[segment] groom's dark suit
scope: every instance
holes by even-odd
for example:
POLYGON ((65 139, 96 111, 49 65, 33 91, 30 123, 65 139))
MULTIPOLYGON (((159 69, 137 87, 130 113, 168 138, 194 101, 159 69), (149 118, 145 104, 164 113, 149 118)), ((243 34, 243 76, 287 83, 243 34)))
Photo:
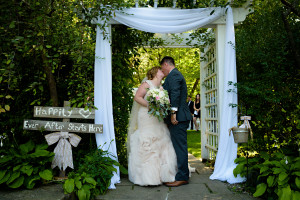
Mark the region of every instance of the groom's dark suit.
POLYGON ((187 89, 186 82, 182 74, 175 68, 167 76, 163 85, 163 88, 168 91, 171 103, 171 107, 175 107, 179 109, 176 113, 176 118, 179 123, 177 125, 173 125, 170 121, 169 117, 167 123, 170 130, 171 138, 177 157, 177 163, 178 171, 176 175, 175 180, 180 181, 187 181, 189 178, 188 162, 187 139, 187 133, 186 131, 189 125, 189 121, 192 120, 192 116, 191 116, 189 108, 186 103, 187 93, 187 89))

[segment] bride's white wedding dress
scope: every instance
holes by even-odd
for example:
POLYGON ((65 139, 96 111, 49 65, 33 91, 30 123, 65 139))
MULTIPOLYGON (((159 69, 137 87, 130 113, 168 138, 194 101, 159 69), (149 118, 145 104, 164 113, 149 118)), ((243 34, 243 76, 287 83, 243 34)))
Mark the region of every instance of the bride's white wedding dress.
MULTIPOLYGON (((175 181, 175 177, 177 170, 177 164, 175 151, 172 144, 170 137, 170 133, 165 123, 160 121, 155 117, 148 114, 148 108, 143 106, 138 106, 137 112, 137 116, 136 120, 135 129, 129 137, 128 137, 130 145, 129 151, 128 166, 129 180, 135 184, 144 186, 149 185, 158 185, 163 183, 161 182, 171 182, 175 181)), ((147 80, 146 82, 150 85, 150 89, 154 87, 151 81, 147 80)), ((146 99, 146 95, 144 98, 146 99)))

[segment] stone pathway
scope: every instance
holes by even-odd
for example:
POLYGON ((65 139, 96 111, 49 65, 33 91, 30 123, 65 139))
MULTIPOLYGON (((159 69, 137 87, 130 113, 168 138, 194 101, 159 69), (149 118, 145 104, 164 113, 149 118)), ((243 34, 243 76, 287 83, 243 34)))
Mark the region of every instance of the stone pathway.
POLYGON ((210 180, 209 177, 211 175, 212 171, 201 162, 194 157, 193 155, 189 154, 189 162, 191 166, 196 168, 197 173, 193 173, 188 185, 184 185, 179 187, 168 187, 163 185, 155 187, 141 187, 133 184, 129 182, 127 178, 122 178, 121 183, 116 185, 116 189, 108 191, 108 193, 97 197, 96 200, 249 200, 256 199, 247 194, 239 193, 235 193, 228 190, 227 185, 223 182, 214 180, 210 180))
MULTIPOLYGON (((108 191, 106 195, 101 195, 96 197, 97 200, 252 200, 256 199, 247 194, 241 193, 235 193, 228 190, 227 185, 220 181, 212 180, 208 179, 211 174, 211 170, 193 156, 190 153, 189 158, 189 162, 191 166, 196 168, 197 173, 193 173, 188 185, 184 185, 179 187, 168 187, 163 185, 154 187, 141 187, 133 184, 126 178, 121 178, 121 183, 116 185, 116 189, 108 191)), ((16 190, 6 191, 0 190, 0 200, 62 200, 66 199, 67 195, 64 195, 61 183, 41 187, 31 190, 16 190)))

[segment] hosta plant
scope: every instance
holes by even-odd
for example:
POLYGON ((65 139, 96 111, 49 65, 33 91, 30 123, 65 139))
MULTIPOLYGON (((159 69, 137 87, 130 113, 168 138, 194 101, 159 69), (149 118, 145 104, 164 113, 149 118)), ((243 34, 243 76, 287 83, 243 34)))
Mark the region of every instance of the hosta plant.
MULTIPOLYGON (((258 197, 262 196, 267 199, 292 200, 300 199, 300 157, 287 156, 280 152, 276 152, 270 155, 266 152, 260 152, 260 154, 253 158, 249 158, 248 163, 248 173, 253 174, 257 173, 256 188, 255 192, 253 195, 254 197, 258 197)), ((241 176, 245 176, 247 173, 247 159, 244 157, 240 157, 234 161, 239 164, 237 166, 233 171, 234 175, 241 174, 241 176)))
POLYGON ((51 163, 54 155, 54 153, 46 150, 48 146, 47 144, 36 145, 31 141, 28 142, 17 147, 13 147, 7 150, 1 149, 0 152, 0 183, 1 187, 5 184, 11 188, 20 188, 23 184, 26 188, 31 189, 38 183, 47 181, 52 180, 53 176, 51 167, 51 163))

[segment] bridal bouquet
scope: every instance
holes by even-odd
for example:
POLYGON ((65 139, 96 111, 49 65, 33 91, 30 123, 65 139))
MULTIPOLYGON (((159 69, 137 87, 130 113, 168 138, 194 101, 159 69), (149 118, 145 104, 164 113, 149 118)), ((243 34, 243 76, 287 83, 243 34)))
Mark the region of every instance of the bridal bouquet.
POLYGON ((158 89, 152 88, 147 91, 147 96, 146 100, 149 102, 148 111, 149 114, 154 116, 158 118, 159 121, 163 121, 163 120, 168 114, 169 109, 170 111, 170 102, 168 92, 161 87, 158 89))

